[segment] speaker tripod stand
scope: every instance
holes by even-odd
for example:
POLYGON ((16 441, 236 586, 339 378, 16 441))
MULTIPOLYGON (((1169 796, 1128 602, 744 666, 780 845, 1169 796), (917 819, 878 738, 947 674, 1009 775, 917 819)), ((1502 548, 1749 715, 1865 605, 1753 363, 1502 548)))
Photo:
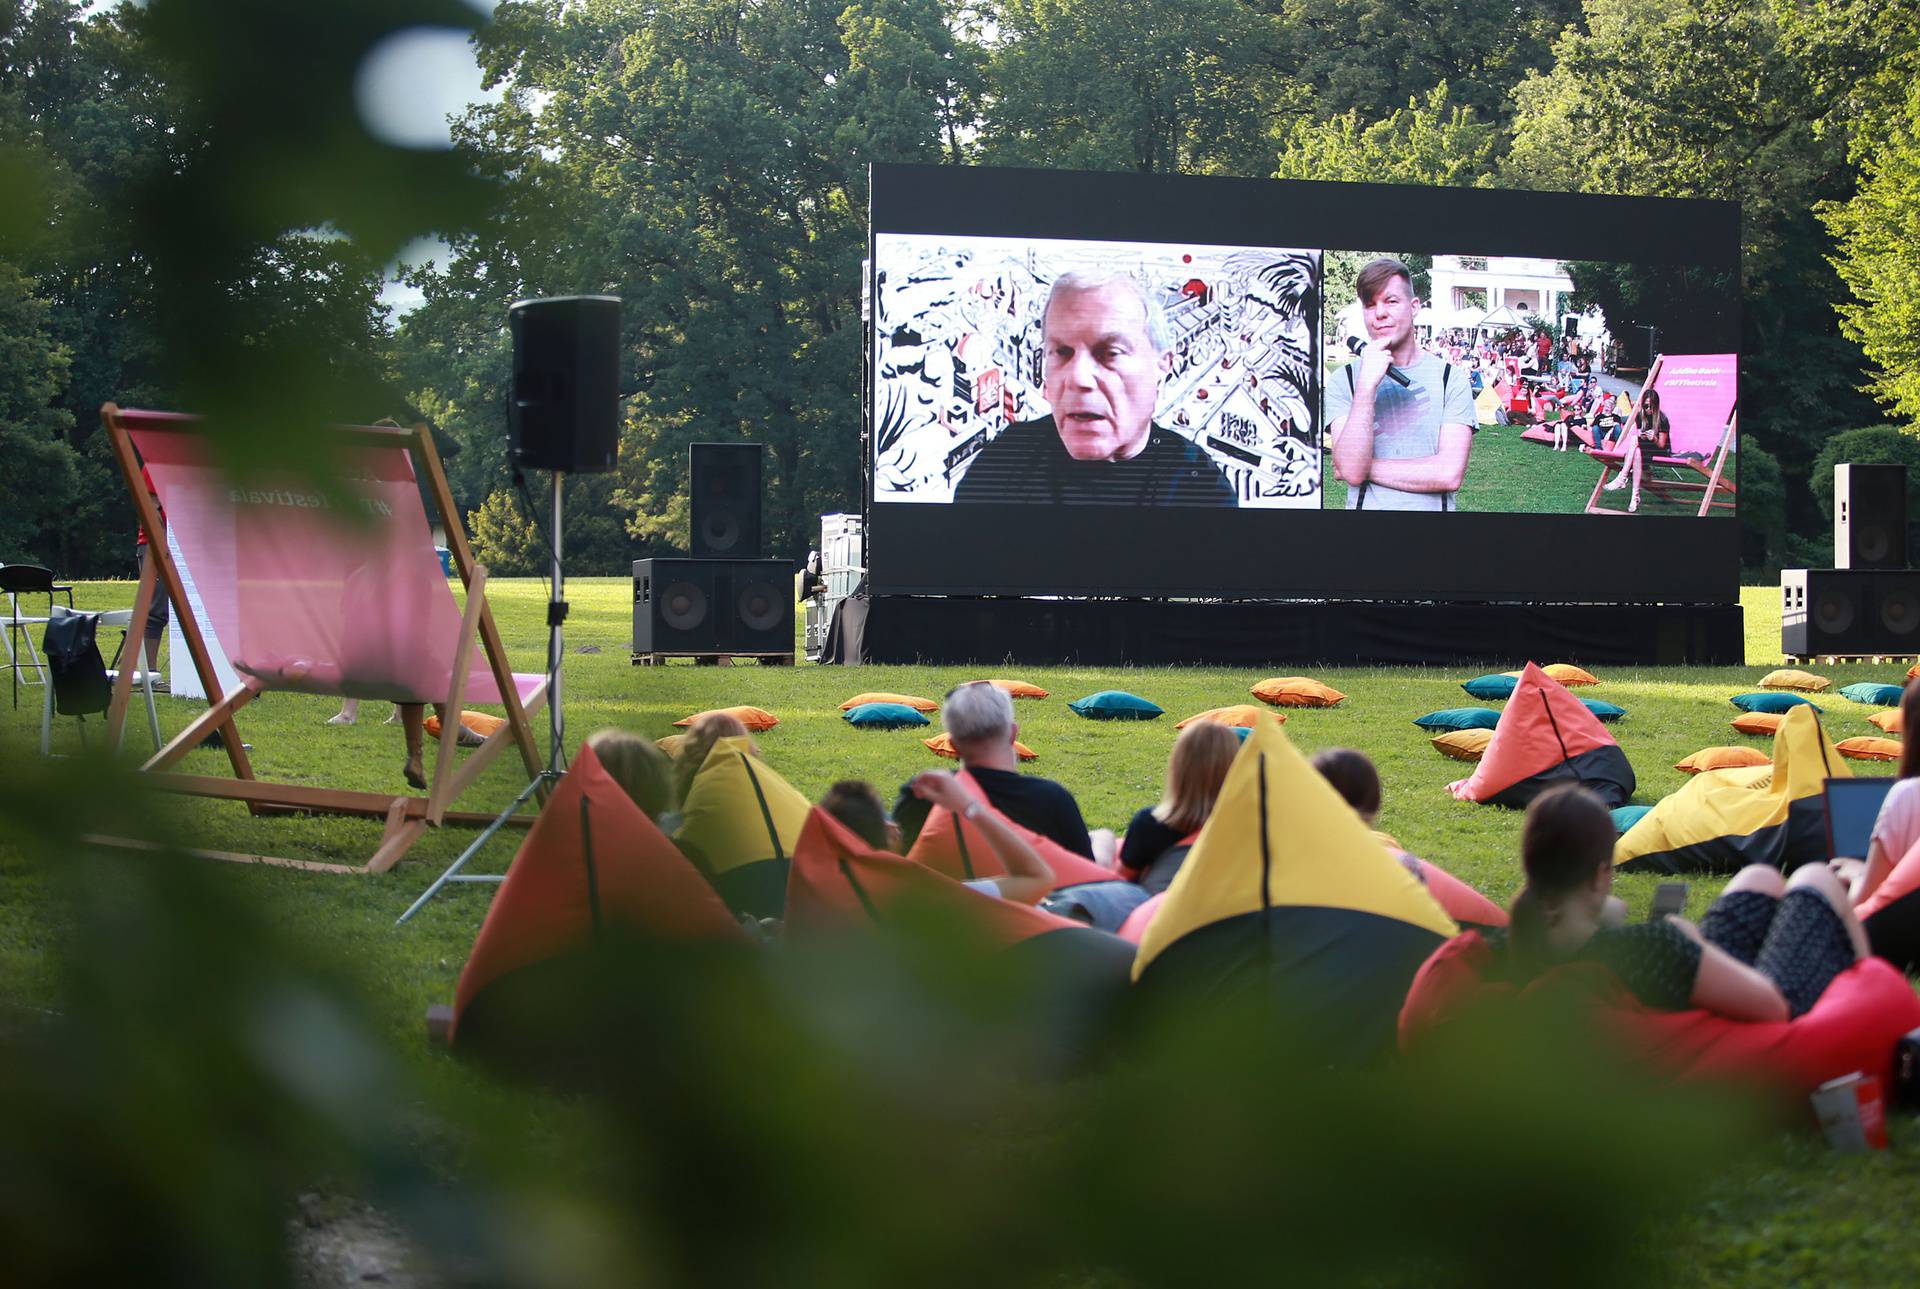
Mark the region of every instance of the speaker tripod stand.
MULTIPOLYGON (((562 531, 564 470, 552 471, 551 497, 550 596, 547 608, 548 641, 546 675, 548 702, 550 747, 547 765, 396 920, 396 926, 407 922, 444 887, 451 883, 498 884, 505 880, 505 874, 466 874, 463 869, 480 851, 542 788, 557 783, 566 771, 563 759, 565 721, 562 686, 564 650, 564 624, 569 607, 564 597, 563 540, 562 531)), ((461 713, 450 712, 442 720, 458 723, 461 713)))

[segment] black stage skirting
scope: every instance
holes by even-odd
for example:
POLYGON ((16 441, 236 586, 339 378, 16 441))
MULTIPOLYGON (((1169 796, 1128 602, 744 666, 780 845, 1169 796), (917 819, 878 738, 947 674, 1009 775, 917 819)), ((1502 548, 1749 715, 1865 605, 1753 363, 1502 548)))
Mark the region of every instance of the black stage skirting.
POLYGON ((1575 605, 1372 602, 1200 602, 891 596, 856 596, 839 603, 821 661, 832 663, 935 663, 1308 665, 1313 664, 1484 665, 1512 668, 1527 660, 1595 665, 1741 665, 1745 662, 1743 618, 1740 605, 1575 605))

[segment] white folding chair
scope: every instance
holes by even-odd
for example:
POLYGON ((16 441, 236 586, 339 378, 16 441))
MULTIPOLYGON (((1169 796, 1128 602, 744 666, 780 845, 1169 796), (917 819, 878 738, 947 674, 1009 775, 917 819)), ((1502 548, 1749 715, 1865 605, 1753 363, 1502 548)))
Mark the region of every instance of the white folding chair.
MULTIPOLYGON (((134 671, 130 681, 142 689, 149 718, 150 733, 155 751, 163 747, 152 685, 156 673, 139 666, 140 646, 131 640, 132 609, 99 612, 98 625, 104 627, 120 627, 123 631, 122 645, 115 661, 123 659, 129 644, 135 646, 134 671)), ((51 726, 55 711, 55 690, 50 681, 44 685, 43 710, 40 750, 43 756, 50 755, 51 726)), ((52 612, 54 618, 66 617, 74 611, 54 604, 52 612)), ((109 668, 107 675, 110 681, 117 678, 117 669, 109 668)), ((82 726, 82 739, 84 744, 84 726, 82 726)))

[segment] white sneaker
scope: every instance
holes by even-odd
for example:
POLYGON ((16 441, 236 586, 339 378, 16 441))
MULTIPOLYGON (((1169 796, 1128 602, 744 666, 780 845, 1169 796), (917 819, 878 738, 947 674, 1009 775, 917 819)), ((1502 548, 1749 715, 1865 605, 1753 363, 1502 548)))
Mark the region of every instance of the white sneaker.
POLYGON ((1625 474, 1621 474, 1612 481, 1604 485, 1603 491, 1613 491, 1618 490, 1626 486, 1629 480, 1625 474))

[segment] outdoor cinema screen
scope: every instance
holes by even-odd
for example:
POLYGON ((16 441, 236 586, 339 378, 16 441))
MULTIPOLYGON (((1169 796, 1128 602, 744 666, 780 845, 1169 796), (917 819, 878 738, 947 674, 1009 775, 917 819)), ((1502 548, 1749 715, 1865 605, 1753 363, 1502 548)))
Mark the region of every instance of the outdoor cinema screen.
POLYGON ((1321 183, 876 165, 873 169, 865 388, 869 586, 876 592, 1728 602, 1738 585, 1737 206, 1718 203, 1321 183), (1577 550, 1607 550, 1602 561, 1568 562, 1577 550))

